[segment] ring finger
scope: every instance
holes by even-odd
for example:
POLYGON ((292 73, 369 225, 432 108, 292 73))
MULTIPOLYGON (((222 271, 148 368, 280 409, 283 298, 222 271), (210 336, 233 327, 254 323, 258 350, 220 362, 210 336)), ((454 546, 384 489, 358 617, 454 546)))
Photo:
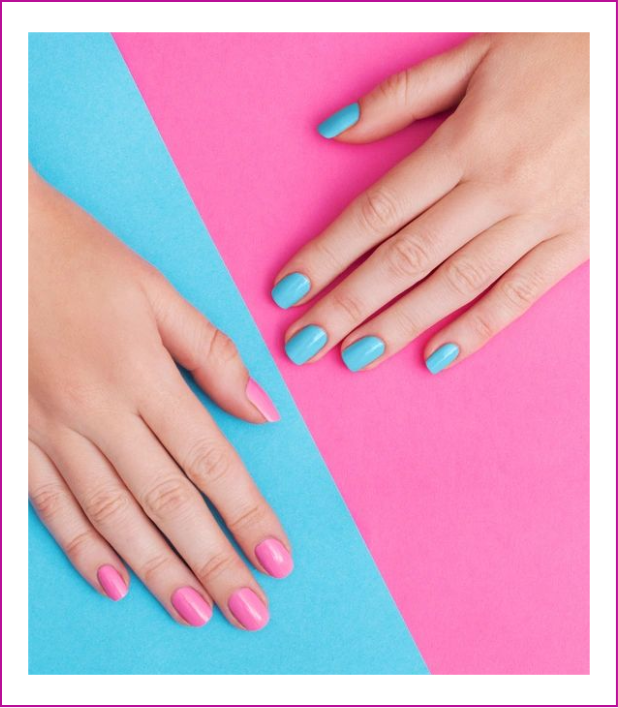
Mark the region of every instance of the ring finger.
POLYGON ((257 631, 267 624, 269 617, 265 595, 220 528, 197 489, 180 469, 145 423, 137 417, 133 417, 114 430, 108 429, 107 438, 112 444, 103 443, 103 450, 150 519, 157 525, 174 546, 230 622, 241 628, 257 631))
POLYGON ((515 263, 548 235, 541 225, 519 217, 511 217, 497 224, 478 236, 454 254, 427 279, 382 313, 349 335, 341 345, 343 362, 353 371, 372 368, 399 351, 429 327, 473 300, 487 288, 515 263))

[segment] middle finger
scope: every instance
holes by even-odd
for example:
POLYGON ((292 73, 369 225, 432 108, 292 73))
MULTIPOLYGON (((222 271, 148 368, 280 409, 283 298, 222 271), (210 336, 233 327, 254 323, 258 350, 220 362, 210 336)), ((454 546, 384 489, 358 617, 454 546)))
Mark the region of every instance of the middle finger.
POLYGON ((106 440, 99 444, 145 512, 171 542, 230 622, 245 629, 256 630, 266 625, 269 618, 265 595, 222 531, 196 488, 181 471, 174 461, 142 420, 133 416, 117 428, 106 430, 106 440))
POLYGON ((384 243, 358 268, 287 330, 285 347, 287 355, 295 364, 302 364, 312 360, 316 361, 371 315, 426 276, 454 252, 477 235, 505 217, 507 212, 504 204, 490 195, 486 187, 470 183, 462 183, 431 208, 384 243))

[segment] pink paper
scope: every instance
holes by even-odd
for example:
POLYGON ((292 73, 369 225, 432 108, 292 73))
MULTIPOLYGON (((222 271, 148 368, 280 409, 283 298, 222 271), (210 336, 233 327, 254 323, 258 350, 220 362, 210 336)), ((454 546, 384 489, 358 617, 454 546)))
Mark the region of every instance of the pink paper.
POLYGON ((176 35, 134 34, 115 37, 195 203, 243 295, 432 673, 587 673, 589 665, 588 586, 588 267, 581 267, 546 296, 529 313, 465 363, 433 378, 421 362, 425 334, 398 356, 369 374, 349 374, 335 350, 316 366, 295 367, 282 352, 282 334, 298 313, 280 311, 269 299, 272 278, 292 253, 329 223, 348 202, 429 135, 440 121, 431 118, 377 144, 347 147, 319 138, 314 127, 333 111, 350 102, 391 73, 458 43, 465 35, 396 34, 176 35))

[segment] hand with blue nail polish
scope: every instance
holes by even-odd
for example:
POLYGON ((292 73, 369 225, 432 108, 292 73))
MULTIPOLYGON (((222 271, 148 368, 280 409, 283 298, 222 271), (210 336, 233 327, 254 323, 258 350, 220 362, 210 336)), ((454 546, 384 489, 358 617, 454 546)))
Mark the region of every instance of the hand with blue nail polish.
POLYGON ((454 49, 395 75, 366 95, 331 114, 316 129, 321 137, 348 143, 367 143, 387 136, 420 119, 448 110, 453 111, 428 141, 358 197, 323 232, 293 256, 276 278, 272 299, 283 308, 313 304, 285 333, 286 351, 296 364, 316 361, 339 344, 344 365, 353 372, 375 368, 440 320, 473 302, 469 308, 431 337, 423 350, 427 368, 434 375, 465 359, 528 309, 545 292, 588 258, 589 246, 589 39, 587 34, 503 34, 475 36, 454 49), (361 264, 321 299, 322 291, 358 260, 361 264))

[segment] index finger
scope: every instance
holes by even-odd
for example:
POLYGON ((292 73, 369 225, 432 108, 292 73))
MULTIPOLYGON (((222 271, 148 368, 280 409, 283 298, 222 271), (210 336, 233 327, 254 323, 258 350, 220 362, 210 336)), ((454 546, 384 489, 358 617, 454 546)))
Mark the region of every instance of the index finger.
POLYGON ((358 259, 404 226, 454 188, 461 178, 461 171, 457 163, 443 146, 436 134, 415 152, 396 166, 365 192, 356 198, 323 232, 300 249, 277 275, 272 293, 273 300, 283 309, 308 302, 358 259))

